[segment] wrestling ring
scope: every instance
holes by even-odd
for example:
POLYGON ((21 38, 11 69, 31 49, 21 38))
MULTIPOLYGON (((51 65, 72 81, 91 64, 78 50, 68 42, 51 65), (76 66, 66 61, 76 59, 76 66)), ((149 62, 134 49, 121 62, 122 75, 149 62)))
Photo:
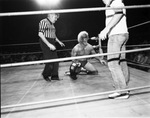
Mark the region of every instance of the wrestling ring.
MULTIPOLYGON (((107 98, 108 94, 116 92, 112 87, 111 76, 107 66, 99 64, 93 57, 104 56, 121 53, 133 54, 134 53, 146 51, 146 52, 150 50, 150 44, 143 44, 139 45, 126 45, 131 49, 129 50, 112 53, 107 53, 74 57, 68 57, 49 60, 42 60, 23 62, 1 64, 1 118, 16 118, 43 117, 45 118, 50 117, 57 118, 59 117, 64 118, 71 117, 75 118, 102 117, 128 117, 126 116, 132 117, 149 116, 150 105, 149 101, 150 97, 150 73, 137 69, 130 67, 131 79, 128 89, 120 90, 121 91, 131 91, 131 95, 129 99, 125 100, 111 100, 107 98), (75 81, 71 80, 68 76, 64 75, 65 71, 67 71, 72 59, 80 59, 83 58, 91 58, 90 60, 99 71, 99 75, 79 75, 79 78, 75 81), (41 78, 41 73, 45 63, 51 62, 60 62, 60 67, 59 71, 60 77, 64 79, 61 81, 53 81, 48 83, 41 78), (119 112, 118 115, 114 113, 119 112)), ((117 9, 115 8, 110 8, 105 7, 105 8, 70 9, 66 10, 40 11, 31 12, 5 13, 0 13, 0 17, 12 16, 29 15, 41 14, 54 13, 68 13, 81 12, 98 11, 102 11, 108 9, 117 9)), ((138 65, 144 66, 144 68, 150 68, 150 64, 140 64, 132 60, 128 60, 128 64, 137 66, 138 65)), ((150 5, 140 5, 136 6, 132 6, 120 7, 123 8, 129 9, 142 8, 150 8, 150 5)), ((135 28, 150 23, 150 21, 148 21, 128 28, 130 29, 135 28)), ((64 49, 65 52, 72 49, 64 49)))

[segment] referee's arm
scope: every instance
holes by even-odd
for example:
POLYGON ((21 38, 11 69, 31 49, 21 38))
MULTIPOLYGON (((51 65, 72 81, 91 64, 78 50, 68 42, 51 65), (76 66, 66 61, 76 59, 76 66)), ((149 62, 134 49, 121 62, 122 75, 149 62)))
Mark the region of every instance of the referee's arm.
POLYGON ((62 42, 56 37, 56 41, 62 46, 64 46, 66 45, 62 42))
POLYGON ((56 50, 56 47, 49 43, 41 31, 40 33, 39 31, 38 35, 41 39, 50 49, 51 50, 56 50))
POLYGON ((41 22, 40 20, 39 27, 39 31, 38 35, 41 39, 50 49, 51 50, 56 50, 56 47, 49 43, 44 35, 45 30, 46 26, 46 24, 44 20, 42 20, 41 22))

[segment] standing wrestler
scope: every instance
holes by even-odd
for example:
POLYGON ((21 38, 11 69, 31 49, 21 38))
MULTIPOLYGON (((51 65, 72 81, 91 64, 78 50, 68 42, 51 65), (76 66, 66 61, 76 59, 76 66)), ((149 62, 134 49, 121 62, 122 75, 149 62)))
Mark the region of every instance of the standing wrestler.
MULTIPOLYGON (((39 42, 40 40, 40 45, 43 52, 43 55, 44 59, 54 59, 58 58, 55 44, 57 41, 61 46, 65 46, 56 36, 56 30, 54 24, 57 20, 59 18, 59 14, 51 13, 46 16, 48 17, 40 21, 39 26, 39 31, 38 36, 40 37, 39 42)), ((58 62, 54 62, 52 63, 46 63, 44 69, 42 73, 43 77, 46 81, 57 80, 59 80, 58 72, 59 64, 58 62)))
MULTIPOLYGON (((129 37, 126 20, 126 10, 124 9, 110 9, 112 10, 107 10, 105 11, 106 17, 106 27, 100 32, 99 37, 101 40, 105 40, 107 37, 108 36, 107 52, 110 53, 118 52, 121 51, 125 51, 125 45, 129 37)), ((111 72, 114 84, 113 84, 116 90, 128 89, 127 88, 129 80, 129 74, 127 64, 125 57, 125 54, 115 54, 113 55, 108 55, 107 57, 108 61, 108 65, 110 72, 111 72)), ((124 7, 124 4, 122 0, 102 0, 106 7, 124 7)), ((125 92, 116 92, 112 94, 109 95, 109 98, 128 98, 129 96, 129 92, 127 91, 123 91, 125 92)))
MULTIPOLYGON (((96 54, 96 53, 92 45, 87 42, 89 38, 88 33, 86 31, 82 31, 78 34, 77 41, 78 39, 78 44, 74 46, 74 48, 72 50, 71 55, 72 57, 77 56, 81 56, 85 55, 96 54)), ((89 62, 88 63, 88 59, 84 58, 82 59, 77 59, 73 60, 71 65, 70 68, 70 77, 73 79, 77 79, 76 75, 80 73, 81 69, 84 68, 86 70, 88 74, 98 74, 98 70, 89 62)), ((106 64, 104 63, 106 63, 105 60, 102 59, 98 57, 95 57, 96 59, 100 61, 100 63, 106 64)))

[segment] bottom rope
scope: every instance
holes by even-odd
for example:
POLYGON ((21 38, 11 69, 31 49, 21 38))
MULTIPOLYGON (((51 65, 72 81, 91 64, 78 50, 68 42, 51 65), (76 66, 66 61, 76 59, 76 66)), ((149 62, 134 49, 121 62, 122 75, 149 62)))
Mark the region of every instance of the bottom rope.
POLYGON ((29 103, 27 103, 15 105, 1 106, 1 110, 6 109, 8 109, 16 107, 22 107, 36 105, 50 103, 64 101, 76 99, 79 99, 88 97, 92 97, 101 95, 110 94, 115 92, 119 92, 130 91, 142 89, 150 88, 150 84, 149 86, 145 86, 132 88, 120 90, 110 91, 104 92, 93 94, 86 95, 73 97, 59 99, 51 100, 37 102, 29 103))

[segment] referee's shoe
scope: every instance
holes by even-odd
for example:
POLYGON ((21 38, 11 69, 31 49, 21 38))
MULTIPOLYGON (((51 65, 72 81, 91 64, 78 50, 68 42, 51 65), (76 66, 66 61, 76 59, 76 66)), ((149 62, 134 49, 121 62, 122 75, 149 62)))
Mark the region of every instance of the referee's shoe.
POLYGON ((51 78, 51 80, 62 80, 64 79, 60 79, 58 75, 53 75, 51 78))

